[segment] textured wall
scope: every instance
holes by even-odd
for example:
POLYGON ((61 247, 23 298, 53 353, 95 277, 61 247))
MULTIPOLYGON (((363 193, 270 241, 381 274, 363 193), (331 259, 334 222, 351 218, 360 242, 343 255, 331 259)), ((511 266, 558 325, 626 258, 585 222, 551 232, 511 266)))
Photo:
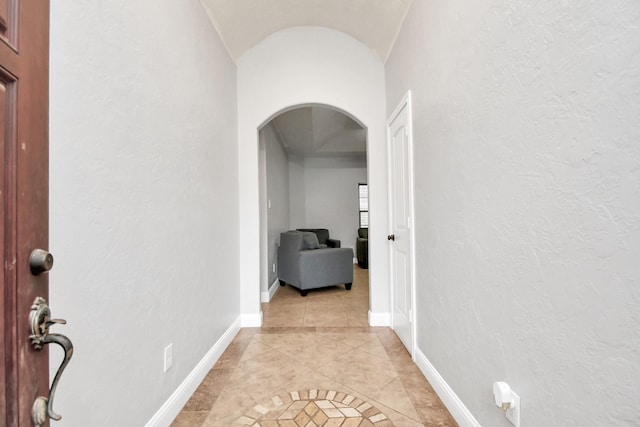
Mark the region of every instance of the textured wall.
POLYGON ((305 227, 329 228, 331 237, 341 240, 342 247, 349 247, 354 249, 355 257, 355 242, 359 225, 358 184, 367 182, 367 175, 366 158, 308 158, 305 162, 305 197, 306 214, 305 227))
POLYGON ((305 193, 306 189, 305 178, 305 159, 294 155, 289 155, 289 177, 290 213, 290 228, 295 229, 299 224, 301 228, 306 222, 306 212, 305 193))
MULTIPOLYGON (((75 354, 59 385, 54 407, 64 418, 56 426, 140 426, 146 423, 239 315, 238 262, 238 225, 235 67, 198 1, 173 0, 51 2, 51 216, 51 247, 56 265, 51 274, 51 303, 53 315, 67 319, 69 324, 55 329, 69 335, 75 346, 75 354), (174 368, 163 374, 163 348, 174 342, 174 368)), ((61 356, 57 350, 51 354, 51 368, 54 373, 61 356)))
POLYGON ((413 91, 414 105, 418 346, 483 426, 510 426, 492 402, 491 385, 494 380, 507 380, 522 397, 522 426, 640 426, 640 267, 640 125, 640 3, 634 0, 592 1, 435 1, 414 1, 386 66, 387 110, 389 114, 409 88, 413 91))

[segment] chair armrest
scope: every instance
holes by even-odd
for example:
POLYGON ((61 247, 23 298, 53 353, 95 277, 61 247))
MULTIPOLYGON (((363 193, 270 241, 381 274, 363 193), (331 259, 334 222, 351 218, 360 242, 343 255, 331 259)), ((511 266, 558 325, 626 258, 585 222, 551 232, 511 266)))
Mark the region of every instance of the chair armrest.
POLYGON ((312 288, 320 286, 328 286, 343 283, 351 283, 353 280, 353 250, 350 248, 328 248, 324 249, 308 250, 299 252, 299 274, 301 278, 302 288, 312 288))
POLYGON ((337 239, 334 239, 331 238, 327 239, 327 246, 331 248, 341 248, 341 241, 337 239))

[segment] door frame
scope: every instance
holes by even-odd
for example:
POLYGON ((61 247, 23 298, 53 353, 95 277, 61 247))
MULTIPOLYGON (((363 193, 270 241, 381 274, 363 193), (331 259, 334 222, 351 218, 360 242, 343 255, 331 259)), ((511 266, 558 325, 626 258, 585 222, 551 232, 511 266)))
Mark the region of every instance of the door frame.
MULTIPOLYGON (((416 335, 416 317, 415 260, 415 225, 414 192, 413 152, 412 105, 412 100, 411 91, 408 90, 398 105, 389 117, 386 124, 387 154, 388 204, 388 221, 390 233, 393 233, 393 212, 392 159, 391 136, 391 125, 401 112, 406 108, 407 116, 407 148, 409 176, 408 188, 409 208, 409 219, 408 223, 410 228, 409 235, 410 240, 409 245, 409 256, 411 276, 410 283, 411 302, 410 323, 411 344, 408 350, 415 361, 416 335)), ((394 330, 394 297, 395 285, 394 278, 393 251, 390 244, 388 247, 389 269, 390 327, 394 330)))
MULTIPOLYGON (((272 283, 269 283, 269 257, 268 252, 269 248, 268 233, 268 214, 269 208, 268 204, 267 183, 266 158, 266 145, 261 130, 258 131, 258 163, 259 185, 259 211, 260 221, 259 225, 260 235, 260 286, 259 290, 261 303, 268 303, 272 296, 272 283)), ((273 294, 278 290, 275 287, 273 294)))

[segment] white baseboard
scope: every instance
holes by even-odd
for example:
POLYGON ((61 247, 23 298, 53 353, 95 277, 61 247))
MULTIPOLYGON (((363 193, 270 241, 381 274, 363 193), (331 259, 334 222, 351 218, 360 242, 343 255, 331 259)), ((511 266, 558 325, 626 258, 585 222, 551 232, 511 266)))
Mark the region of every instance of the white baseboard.
POLYGON ((241 319, 239 317, 225 332, 200 361, 167 400, 146 424, 145 427, 169 427, 186 403, 196 390, 202 381, 232 341, 240 329, 241 319))
POLYGON ((416 347, 415 356, 415 363, 427 379, 460 427, 482 427, 475 418, 457 395, 435 368, 420 349, 416 347))
POLYGON ((261 327, 263 320, 263 314, 261 310, 259 313, 251 314, 242 314, 240 317, 241 327, 261 327))
POLYGON ((270 286, 267 292, 261 292, 261 302, 264 303, 268 303, 272 299, 279 289, 280 288, 278 279, 276 279, 270 286))
POLYGON ((261 303, 268 303, 270 300, 270 296, 269 291, 262 291, 260 295, 261 303))
POLYGON ((390 313, 386 312, 375 312, 369 311, 368 316, 369 326, 390 326, 390 313))

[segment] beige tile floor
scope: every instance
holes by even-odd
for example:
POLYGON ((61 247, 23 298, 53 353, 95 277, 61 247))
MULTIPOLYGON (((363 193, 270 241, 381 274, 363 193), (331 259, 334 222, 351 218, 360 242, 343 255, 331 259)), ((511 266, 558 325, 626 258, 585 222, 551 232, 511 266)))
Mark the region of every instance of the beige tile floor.
POLYGON ((414 363, 396 335, 387 327, 367 327, 368 297, 368 271, 355 266, 353 289, 347 292, 342 286, 312 291, 305 298, 291 286, 281 287, 271 302, 263 305, 264 318, 263 327, 242 329, 174 421, 172 427, 252 426, 257 427, 386 427, 440 426, 448 427, 457 425, 414 363))

